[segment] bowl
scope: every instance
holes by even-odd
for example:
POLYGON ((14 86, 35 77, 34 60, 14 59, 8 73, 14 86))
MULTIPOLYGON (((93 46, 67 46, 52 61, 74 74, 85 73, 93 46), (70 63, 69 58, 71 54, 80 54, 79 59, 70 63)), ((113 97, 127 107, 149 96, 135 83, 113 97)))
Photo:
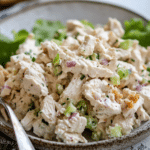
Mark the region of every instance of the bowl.
MULTIPOLYGON (((124 20, 128 20, 134 17, 141 18, 146 24, 147 20, 141 16, 131 11, 124 8, 108 4, 109 3, 104 3, 92 1, 48 1, 42 2, 44 1, 36 2, 31 2, 27 7, 26 4, 27 3, 19 4, 20 7, 16 6, 8 11, 4 12, 1 17, 0 24, 0 29, 2 33, 12 38, 11 31, 14 30, 18 31, 21 29, 25 29, 30 32, 35 21, 35 20, 40 18, 50 20, 59 20, 65 23, 69 19, 86 19, 95 24, 106 24, 109 17, 116 18, 123 24, 124 20), (19 7, 19 12, 18 10, 19 7)), ((45 140, 36 136, 32 132, 28 132, 28 134, 35 147, 41 150, 49 149, 54 150, 56 149, 67 150, 75 149, 80 150, 80 149, 85 150, 107 149, 107 150, 111 149, 112 150, 122 149, 130 146, 140 141, 149 136, 150 132, 150 121, 142 123, 140 127, 132 131, 130 134, 117 138, 95 142, 72 144, 68 144, 60 142, 52 141, 45 140)), ((14 132, 13 132, 11 124, 4 121, 1 115, 0 117, 0 131, 6 134, 10 137, 15 139, 14 132)))

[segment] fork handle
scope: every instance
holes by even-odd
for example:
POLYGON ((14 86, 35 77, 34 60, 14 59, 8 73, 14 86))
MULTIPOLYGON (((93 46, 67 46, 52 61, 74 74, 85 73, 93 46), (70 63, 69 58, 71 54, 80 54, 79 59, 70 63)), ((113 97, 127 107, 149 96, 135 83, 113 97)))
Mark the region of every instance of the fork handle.
POLYGON ((25 131, 21 125, 21 124, 17 118, 11 107, 7 104, 5 104, 9 112, 8 114, 9 114, 11 121, 12 119, 12 123, 14 130, 15 134, 19 149, 20 150, 35 150, 33 145, 32 144, 25 131))

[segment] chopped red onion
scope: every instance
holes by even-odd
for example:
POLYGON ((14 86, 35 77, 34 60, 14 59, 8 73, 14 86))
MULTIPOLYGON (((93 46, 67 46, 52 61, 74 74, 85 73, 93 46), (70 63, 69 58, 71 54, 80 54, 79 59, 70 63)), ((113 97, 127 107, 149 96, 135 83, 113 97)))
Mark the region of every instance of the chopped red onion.
POLYGON ((7 89, 11 89, 11 87, 7 85, 4 85, 1 90, 1 91, 6 88, 7 89))
POLYGON ((69 61, 66 63, 67 67, 75 67, 76 63, 75 61, 69 61))
POLYGON ((69 120, 70 120, 76 116, 78 114, 76 113, 72 113, 69 118, 69 120))
POLYGON ((106 59, 102 59, 101 63, 100 64, 104 65, 108 65, 109 61, 106 59))
POLYGON ((143 86, 141 85, 137 85, 136 88, 136 89, 139 93, 141 91, 143 86))

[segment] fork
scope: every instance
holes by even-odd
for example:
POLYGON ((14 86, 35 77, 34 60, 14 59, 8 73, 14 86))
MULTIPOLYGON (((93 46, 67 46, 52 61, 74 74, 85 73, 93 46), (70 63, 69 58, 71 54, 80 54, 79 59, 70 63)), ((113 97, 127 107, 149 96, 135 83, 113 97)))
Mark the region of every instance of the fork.
POLYGON ((34 147, 31 142, 22 126, 15 114, 10 106, 4 102, 2 98, 0 96, 0 104, 2 104, 5 108, 9 116, 12 123, 16 138, 18 144, 19 150, 35 150, 34 147))

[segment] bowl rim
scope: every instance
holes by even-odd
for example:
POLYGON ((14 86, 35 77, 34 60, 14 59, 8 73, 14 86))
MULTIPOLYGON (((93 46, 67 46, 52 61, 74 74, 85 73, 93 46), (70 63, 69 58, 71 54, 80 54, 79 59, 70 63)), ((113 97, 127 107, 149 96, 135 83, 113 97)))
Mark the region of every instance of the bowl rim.
MULTIPOLYGON (((150 132, 150 120, 146 122, 142 130, 140 127, 140 129, 132 133, 132 131, 130 134, 122 136, 122 137, 110 139, 92 142, 85 143, 69 144, 61 142, 45 140, 45 139, 34 136, 28 134, 28 135, 33 142, 38 141, 40 141, 46 144, 50 144, 53 146, 61 146, 62 148, 68 146, 66 147, 75 148, 85 148, 89 146, 99 146, 104 145, 104 146, 108 144, 114 145, 114 144, 119 142, 120 144, 123 143, 124 140, 130 139, 130 140, 138 136, 143 133, 143 134, 147 134, 145 133, 150 132)), ((13 13, 9 15, 3 19, 0 20, 0 24, 8 20, 10 20, 8 19, 17 15, 21 12, 24 12, 30 10, 28 9, 33 9, 36 7, 43 5, 52 4, 69 3, 84 3, 95 4, 106 5, 112 7, 113 7, 127 11, 138 16, 144 20, 145 22, 149 22, 148 21, 144 16, 124 7, 115 5, 116 4, 109 4, 111 3, 97 1, 91 0, 62 0, 64 1, 59 0, 57 1, 54 0, 50 1, 40 1, 33 3, 32 3, 27 6, 26 6, 20 10, 13 13)), ((1 124, 0 123, 0 127, 2 127, 8 130, 13 133, 13 129, 5 124, 5 123, 1 124)), ((13 10, 16 6, 17 7, 18 4, 12 8, 13 10)), ((1 130, 1 131, 5 133, 5 131, 1 130)), ((7 14, 7 9, 5 13, 7 14)), ((13 138, 14 140, 14 136, 12 136, 13 138)))
MULTIPOLYGON (((26 2, 22 2, 18 4, 17 4, 11 8, 6 9, 1 12, 3 15, 3 13, 6 14, 6 17, 5 17, 0 20, 0 24, 4 22, 10 18, 15 16, 19 14, 20 12, 24 12, 30 9, 32 9, 33 6, 34 8, 39 6, 39 4, 42 5, 62 3, 82 3, 97 4, 105 5, 116 8, 121 9, 125 11, 129 12, 136 15, 141 18, 146 22, 148 22, 148 19, 141 14, 138 13, 128 8, 122 6, 116 5, 112 3, 107 2, 103 2, 94 0, 50 0, 52 1, 46 0, 41 1, 43 0, 37 2, 33 1, 35 2, 27 2, 27 5, 22 8, 19 10, 15 10, 16 7, 21 4, 26 4, 26 2), (9 10, 13 10, 14 11, 10 14, 7 14, 8 9, 9 10)), ((2 16, 4 15, 0 16, 0 19, 2 16)))

